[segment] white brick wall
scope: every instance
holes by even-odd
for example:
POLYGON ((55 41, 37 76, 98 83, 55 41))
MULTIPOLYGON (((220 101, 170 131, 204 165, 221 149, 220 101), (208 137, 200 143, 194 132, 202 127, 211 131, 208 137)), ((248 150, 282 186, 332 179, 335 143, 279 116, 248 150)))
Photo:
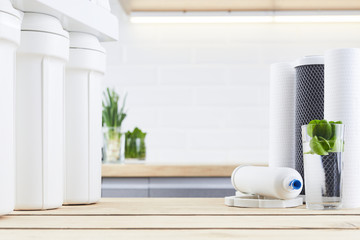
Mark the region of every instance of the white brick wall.
POLYGON ((114 87, 122 94, 128 92, 127 110, 128 116, 124 123, 124 131, 137 126, 147 131, 148 163, 183 164, 220 164, 267 163, 268 131, 269 64, 278 61, 288 61, 303 55, 321 54, 326 49, 338 47, 360 47, 360 24, 129 24, 117 0, 111 0, 113 12, 120 17, 120 42, 103 43, 108 53, 108 66, 104 87, 114 87))

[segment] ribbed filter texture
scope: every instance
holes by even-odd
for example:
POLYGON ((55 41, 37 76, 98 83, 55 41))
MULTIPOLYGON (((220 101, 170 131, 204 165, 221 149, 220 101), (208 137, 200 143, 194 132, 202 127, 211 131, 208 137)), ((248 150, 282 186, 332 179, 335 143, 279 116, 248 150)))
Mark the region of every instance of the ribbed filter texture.
POLYGON ((336 121, 341 120, 345 126, 344 142, 345 140, 343 159, 343 208, 355 208, 360 207, 360 137, 360 49, 352 48, 347 49, 338 49, 330 50, 325 53, 325 119, 336 121))
POLYGON ((270 90, 270 121, 269 154, 269 167, 286 167, 295 168, 295 158, 294 154, 295 144, 294 132, 295 124, 295 70, 292 64, 284 62, 285 63, 276 63, 271 65, 270 90))

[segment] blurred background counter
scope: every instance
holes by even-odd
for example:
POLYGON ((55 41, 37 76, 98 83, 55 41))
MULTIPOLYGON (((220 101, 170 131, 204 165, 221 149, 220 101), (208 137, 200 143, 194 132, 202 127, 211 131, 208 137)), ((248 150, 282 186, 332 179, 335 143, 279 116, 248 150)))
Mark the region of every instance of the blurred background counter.
POLYGON ((229 195, 234 195, 234 190, 231 184, 230 178, 232 171, 238 166, 234 165, 156 165, 138 164, 134 165, 118 164, 103 164, 102 169, 102 197, 223 197, 229 195))

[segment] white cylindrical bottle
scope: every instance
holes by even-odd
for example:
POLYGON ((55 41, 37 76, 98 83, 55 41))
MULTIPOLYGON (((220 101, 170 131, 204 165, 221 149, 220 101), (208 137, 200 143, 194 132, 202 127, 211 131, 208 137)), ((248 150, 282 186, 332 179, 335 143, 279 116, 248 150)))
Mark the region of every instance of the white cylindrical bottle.
POLYGON ((279 167, 267 167, 245 166, 241 166, 236 168, 232 174, 232 183, 235 189, 240 192, 245 193, 259 195, 272 198, 283 199, 289 199, 296 198, 300 193, 302 189, 303 183, 302 177, 300 175, 297 171, 291 168, 279 167))
POLYGON ((21 44, 17 54, 16 113, 16 204, 15 209, 22 210, 50 209, 60 207, 63 202, 63 172, 64 150, 64 67, 69 55, 69 42, 68 33, 64 31, 59 20, 49 15, 34 13, 25 13, 22 25, 21 44))
POLYGON ((102 136, 102 85, 101 81, 105 73, 106 61, 106 55, 104 50, 96 37, 88 34, 82 33, 70 32, 70 51, 69 62, 66 67, 65 100, 65 105, 66 147, 64 179, 64 204, 87 204, 94 203, 100 200, 101 196, 101 158, 102 136))
POLYGON ((1 86, 0 91, 0 131, 1 135, 0 140, 0 197, 0 215, 3 215, 13 211, 15 203, 15 152, 14 113, 15 70, 16 66, 15 62, 16 50, 20 42, 20 37, 21 17, 20 12, 14 9, 9 0, 2 0, 0 3, 0 60, 1 67, 0 72, 0 82, 1 86))

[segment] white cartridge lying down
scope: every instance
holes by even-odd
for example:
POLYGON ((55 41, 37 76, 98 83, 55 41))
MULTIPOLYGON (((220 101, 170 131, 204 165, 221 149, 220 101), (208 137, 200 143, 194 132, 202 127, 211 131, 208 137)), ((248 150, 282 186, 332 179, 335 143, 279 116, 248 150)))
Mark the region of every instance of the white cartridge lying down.
POLYGON ((245 166, 241 166, 236 168, 232 174, 232 183, 235 189, 240 192, 249 194, 260 195, 266 197, 281 199, 291 199, 295 198, 299 195, 301 191, 303 186, 303 182, 302 178, 299 173, 295 170, 291 168, 279 167, 265 167, 245 166))

